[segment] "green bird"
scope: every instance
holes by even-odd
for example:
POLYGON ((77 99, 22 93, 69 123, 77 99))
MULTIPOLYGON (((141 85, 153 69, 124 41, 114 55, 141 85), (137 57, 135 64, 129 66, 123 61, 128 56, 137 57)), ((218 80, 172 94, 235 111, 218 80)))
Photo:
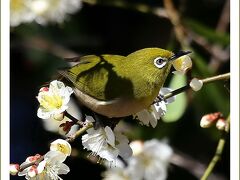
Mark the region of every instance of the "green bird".
POLYGON ((89 55, 78 58, 78 64, 66 70, 58 71, 66 80, 71 82, 73 85, 74 92, 79 101, 88 108, 97 113, 110 118, 120 117, 124 117, 135 114, 140 111, 148 108, 155 100, 169 73, 173 60, 174 60, 191 52, 188 51, 181 51, 175 54, 170 51, 158 48, 146 48, 134 52, 126 56, 105 54, 100 56, 94 55, 89 55))

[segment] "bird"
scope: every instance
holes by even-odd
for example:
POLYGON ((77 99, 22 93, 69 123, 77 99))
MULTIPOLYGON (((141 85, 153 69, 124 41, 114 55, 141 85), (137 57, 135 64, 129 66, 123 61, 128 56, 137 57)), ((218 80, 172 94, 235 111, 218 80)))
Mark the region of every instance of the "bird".
POLYGON ((137 113, 144 109, 148 109, 155 100, 169 73, 173 61, 182 56, 191 52, 189 51, 180 51, 177 53, 160 48, 155 47, 151 48, 146 48, 138 50, 126 56, 109 54, 97 55, 88 55, 80 57, 74 57, 73 59, 77 60, 77 64, 69 68, 57 71, 66 82, 71 84, 78 101, 85 106, 94 112, 109 118, 117 118, 126 117, 137 113))

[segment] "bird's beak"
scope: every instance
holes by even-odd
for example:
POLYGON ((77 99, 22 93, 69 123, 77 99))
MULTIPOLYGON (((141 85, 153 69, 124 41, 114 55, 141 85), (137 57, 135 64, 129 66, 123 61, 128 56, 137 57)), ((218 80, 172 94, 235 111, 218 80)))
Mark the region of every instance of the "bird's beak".
POLYGON ((180 57, 188 54, 192 52, 190 51, 180 51, 176 53, 171 57, 170 56, 169 61, 173 61, 179 58, 180 57))

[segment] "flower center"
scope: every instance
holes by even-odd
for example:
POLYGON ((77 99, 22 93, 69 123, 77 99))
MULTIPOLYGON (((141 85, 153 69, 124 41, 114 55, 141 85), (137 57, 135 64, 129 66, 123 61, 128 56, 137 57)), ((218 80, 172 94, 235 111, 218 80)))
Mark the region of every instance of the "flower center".
POLYGON ((40 107, 41 106, 46 109, 49 110, 57 109, 61 108, 62 104, 63 104, 62 99, 60 96, 56 95, 50 95, 52 96, 47 95, 43 95, 42 99, 40 103, 40 107))
POLYGON ((68 154, 69 152, 68 148, 64 145, 59 143, 57 143, 57 150, 63 153, 64 154, 68 154))

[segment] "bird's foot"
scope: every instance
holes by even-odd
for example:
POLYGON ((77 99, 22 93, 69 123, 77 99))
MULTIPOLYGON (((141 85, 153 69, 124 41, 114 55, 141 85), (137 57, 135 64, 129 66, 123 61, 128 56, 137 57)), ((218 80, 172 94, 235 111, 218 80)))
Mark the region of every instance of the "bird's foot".
POLYGON ((152 104, 157 104, 162 101, 166 101, 165 100, 163 95, 158 95, 155 100, 154 100, 152 104))

